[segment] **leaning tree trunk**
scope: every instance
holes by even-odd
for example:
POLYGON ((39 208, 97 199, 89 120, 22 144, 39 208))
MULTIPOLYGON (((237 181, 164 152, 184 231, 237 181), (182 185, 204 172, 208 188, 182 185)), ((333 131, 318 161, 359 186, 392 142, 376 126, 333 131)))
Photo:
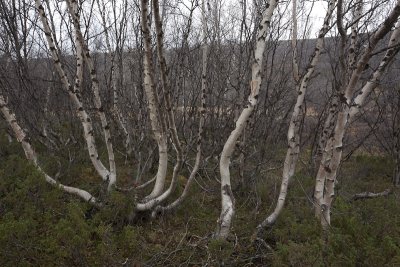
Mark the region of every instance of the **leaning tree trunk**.
POLYGON ((58 182, 47 174, 40 166, 38 162, 37 156, 27 136, 24 131, 20 126, 17 121, 15 114, 13 114, 7 106, 4 96, 0 95, 0 109, 5 119, 13 131, 18 142, 22 145, 26 158, 33 163, 36 168, 44 177, 47 182, 52 185, 60 189, 65 192, 76 195, 87 202, 95 205, 99 205, 95 197, 94 197, 88 192, 84 190, 70 186, 66 186, 58 182))
POLYGON ((355 69, 356 57, 357 59, 356 47, 358 34, 359 22, 362 17, 363 0, 357 0, 354 7, 353 21, 351 27, 350 44, 348 50, 348 57, 347 55, 348 63, 346 68, 344 51, 347 39, 347 35, 343 25, 343 0, 338 0, 337 9, 337 24, 338 30, 341 36, 341 44, 339 48, 339 57, 340 65, 339 72, 340 78, 336 87, 336 92, 332 93, 332 97, 330 103, 330 105, 321 134, 319 138, 318 148, 316 152, 318 157, 321 157, 330 137, 332 136, 340 107, 340 97, 343 93, 343 84, 347 83, 353 70, 355 69))
POLYGON ((266 46, 266 40, 270 27, 272 15, 278 1, 272 0, 267 3, 267 7, 263 14, 258 30, 252 68, 252 79, 250 83, 251 92, 248 98, 248 103, 246 108, 242 112, 236 122, 236 127, 231 133, 225 144, 221 155, 220 162, 221 188, 221 201, 222 207, 220 216, 217 225, 215 236, 218 239, 226 239, 229 233, 232 220, 234 213, 234 197, 231 188, 229 165, 230 165, 230 159, 233 153, 236 143, 256 105, 261 84, 261 74, 263 58, 263 54, 266 46))
MULTIPOLYGON (((347 126, 371 91, 376 87, 385 69, 396 53, 396 48, 389 49, 372 77, 362 89, 354 102, 352 100, 357 84, 366 65, 371 57, 373 50, 381 39, 390 31, 400 14, 400 0, 398 0, 396 5, 382 24, 369 40, 369 46, 365 48, 356 66, 356 68, 352 73, 350 80, 342 97, 341 109, 339 112, 333 136, 329 140, 324 152, 323 159, 320 165, 316 179, 315 193, 314 193, 316 208, 316 215, 320 220, 324 230, 328 230, 330 223, 330 214, 332 202, 335 196, 334 189, 337 173, 341 159, 343 148, 343 139, 345 132, 347 126)), ((393 41, 397 43, 399 29, 398 28, 391 34, 390 43, 393 41)))
POLYGON ((102 128, 104 136, 104 140, 106 145, 108 157, 109 165, 109 176, 107 177, 108 187, 109 191, 116 182, 116 168, 114 152, 112 142, 110 129, 102 103, 100 95, 100 87, 95 66, 90 54, 90 52, 82 34, 80 24, 80 20, 78 4, 75 0, 68 0, 67 4, 70 15, 71 15, 77 41, 76 45, 82 52, 83 57, 89 69, 92 83, 92 88, 94 97, 94 101, 97 113, 100 118, 102 128))
MULTIPOLYGON (((331 137, 333 136, 337 119, 341 104, 340 100, 340 96, 344 94, 343 89, 339 88, 335 96, 334 94, 330 104, 330 108, 319 141, 319 153, 321 156, 320 164, 329 164, 332 154, 327 152, 333 150, 331 137)), ((350 46, 348 50, 348 65, 346 70, 344 59, 344 55, 341 55, 341 61, 342 73, 346 73, 344 77, 346 84, 354 68, 356 57, 355 45, 357 40, 358 32, 358 26, 362 10, 363 0, 357 0, 356 6, 354 7, 353 20, 351 31, 350 46)), ((342 4, 343 0, 338 0, 338 8, 337 17, 339 31, 343 38, 347 38, 347 35, 343 28, 343 15, 342 4)), ((324 180, 317 179, 315 188, 319 188, 323 187, 324 180)), ((315 199, 321 197, 322 191, 315 191, 314 196, 315 199)), ((320 214, 320 206, 316 205, 316 214, 320 214)), ((340 50, 344 50, 344 44, 342 45, 340 50)), ((344 51, 340 52, 344 54, 344 51)))
MULTIPOLYGON (((301 118, 301 110, 303 106, 305 96, 309 81, 315 69, 320 57, 323 47, 324 38, 330 27, 330 23, 331 17, 335 8, 335 0, 333 0, 328 3, 328 9, 321 29, 319 33, 314 52, 305 74, 302 78, 298 88, 297 87, 298 96, 292 115, 289 126, 287 138, 288 142, 288 148, 284 164, 280 191, 274 212, 267 217, 262 223, 257 226, 258 232, 261 232, 262 229, 266 227, 271 227, 276 221, 284 206, 287 194, 288 186, 292 177, 294 174, 300 150, 300 130, 302 121, 301 118)), ((295 80, 298 76, 298 71, 297 60, 293 59, 295 80)), ((296 1, 294 0, 293 5, 293 12, 294 28, 296 24, 296 1)), ((293 29, 293 39, 297 39, 296 33, 296 29, 293 29)), ((295 44, 292 49, 296 49, 295 44)))
MULTIPOLYGON (((107 25, 106 14, 106 8, 103 0, 101 6, 99 2, 101 1, 97 0, 97 3, 102 21, 105 38, 106 46, 109 54, 110 62, 110 71, 111 81, 110 85, 112 93, 113 99, 112 103, 113 103, 112 113, 118 125, 124 133, 125 139, 124 144, 127 155, 131 154, 133 149, 132 146, 132 142, 130 133, 129 133, 126 119, 123 115, 119 107, 118 87, 122 86, 123 80, 123 70, 121 66, 122 64, 122 50, 119 50, 117 44, 116 52, 113 51, 110 40, 110 36, 109 31, 107 25), (118 67, 116 64, 116 59, 118 59, 118 67), (116 54, 119 53, 119 55, 116 54)), ((123 30, 121 27, 119 30, 123 30)))
POLYGON ((77 70, 74 87, 71 85, 65 72, 60 57, 60 52, 54 42, 55 38, 55 34, 51 31, 44 7, 40 0, 35 0, 37 8, 39 12, 40 18, 48 45, 54 62, 55 68, 61 80, 62 85, 69 95, 76 108, 78 117, 80 119, 84 132, 84 137, 92 164, 97 172, 103 180, 111 182, 110 178, 110 171, 104 166, 99 157, 94 136, 94 131, 91 118, 90 117, 84 108, 80 89, 83 77, 83 57, 78 45, 77 57, 77 70))

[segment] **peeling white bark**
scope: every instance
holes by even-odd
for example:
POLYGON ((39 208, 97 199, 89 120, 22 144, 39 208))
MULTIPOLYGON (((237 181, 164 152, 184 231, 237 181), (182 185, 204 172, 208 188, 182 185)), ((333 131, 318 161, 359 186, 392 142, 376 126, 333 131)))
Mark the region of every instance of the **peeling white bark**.
MULTIPOLYGON (((353 19, 352 25, 351 27, 350 44, 348 51, 347 60, 348 58, 347 70, 344 56, 344 52, 347 38, 347 34, 343 27, 343 0, 339 0, 337 6, 337 24, 338 30, 341 36, 341 45, 339 49, 340 57, 340 71, 339 73, 343 76, 342 80, 339 84, 340 87, 335 89, 338 91, 332 94, 332 98, 329 109, 319 141, 319 145, 318 154, 323 155, 328 139, 333 133, 339 110, 340 99, 339 98, 343 93, 341 86, 347 83, 352 72, 355 68, 356 58, 356 45, 357 41, 358 33, 359 22, 362 16, 363 4, 363 0, 357 0, 354 6, 353 19)), ((325 161, 328 159, 322 159, 325 161)))
POLYGON ((339 102, 339 96, 334 94, 330 102, 330 105, 327 116, 325 120, 321 135, 320 135, 317 154, 322 155, 325 148, 327 144, 328 140, 332 133, 334 129, 336 120, 337 118, 339 102))

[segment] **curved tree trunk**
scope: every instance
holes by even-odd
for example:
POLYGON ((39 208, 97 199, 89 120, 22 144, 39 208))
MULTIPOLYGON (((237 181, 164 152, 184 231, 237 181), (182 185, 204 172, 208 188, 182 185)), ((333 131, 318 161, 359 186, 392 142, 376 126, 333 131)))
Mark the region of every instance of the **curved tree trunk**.
POLYGON ((202 23, 203 29, 202 33, 203 35, 202 58, 202 65, 201 88, 201 100, 200 115, 198 136, 197 143, 197 151, 196 156, 195 163, 189 177, 184 189, 180 197, 170 204, 163 207, 159 206, 155 209, 153 213, 153 217, 159 212, 165 212, 170 211, 175 209, 184 201, 188 194, 191 185, 199 169, 201 160, 201 146, 203 135, 206 113, 205 109, 206 105, 207 76, 207 63, 208 55, 207 32, 207 27, 205 11, 205 5, 203 0, 202 3, 202 23))
POLYGON ((38 162, 37 156, 24 131, 19 125, 14 114, 10 110, 7 106, 3 96, 0 94, 0 109, 5 119, 13 131, 15 135, 18 142, 21 143, 27 159, 32 162, 39 172, 43 174, 46 181, 52 185, 58 187, 63 191, 68 193, 73 194, 90 203, 94 205, 98 205, 96 198, 92 196, 89 192, 78 188, 62 185, 64 184, 59 183, 42 170, 38 162))
MULTIPOLYGON (((385 20, 369 40, 369 46, 365 48, 357 64, 356 68, 352 73, 350 80, 342 97, 341 109, 339 112, 333 136, 329 140, 323 156, 316 179, 316 184, 314 197, 316 202, 316 216, 320 218, 321 224, 326 231, 330 224, 330 213, 331 207, 335 194, 334 189, 337 173, 341 159, 343 148, 343 139, 346 128, 356 112, 354 108, 358 109, 361 105, 369 93, 376 87, 379 80, 387 66, 396 53, 394 49, 389 49, 380 64, 379 68, 375 71, 370 80, 363 88, 358 96, 353 103, 352 98, 356 89, 357 84, 365 67, 369 60, 374 49, 378 43, 391 29, 396 22, 400 14, 400 0, 399 0, 394 8, 385 20)), ((394 40, 397 44, 398 33, 398 27, 392 34, 390 41, 394 40)))
POLYGON ((95 169, 102 179, 109 182, 110 173, 100 160, 95 142, 93 125, 90 117, 83 106, 80 90, 83 74, 83 63, 82 56, 78 47, 76 58, 77 58, 77 72, 74 86, 71 85, 61 63, 59 52, 55 43, 54 44, 55 36, 51 29, 48 20, 46 16, 44 7, 40 0, 35 0, 37 9, 38 9, 44 32, 54 63, 57 72, 61 80, 61 82, 64 88, 68 93, 72 101, 76 108, 78 117, 80 119, 84 132, 84 139, 85 139, 91 161, 95 169))
POLYGON ((176 152, 177 160, 173 170, 171 181, 169 188, 161 195, 155 198, 144 204, 138 204, 137 209, 148 209, 153 208, 157 204, 165 200, 174 190, 176 186, 177 181, 177 177, 182 167, 183 159, 183 154, 180 141, 178 135, 176 127, 174 113, 172 108, 170 92, 170 85, 168 79, 168 69, 165 58, 164 54, 163 41, 163 34, 162 22, 159 10, 159 4, 158 0, 152 0, 153 11, 155 23, 155 27, 157 36, 157 51, 160 69, 161 81, 163 89, 164 101, 168 126, 168 130, 170 135, 171 135, 172 143, 176 152))
MULTIPOLYGON (((301 118, 301 110, 304 104, 304 99, 308 85, 308 83, 319 61, 320 55, 322 51, 324 38, 330 27, 330 22, 335 6, 335 0, 333 0, 328 3, 328 9, 321 29, 318 36, 313 56, 307 68, 307 71, 302 78, 298 88, 297 87, 298 96, 292 115, 289 126, 287 138, 288 142, 288 148, 285 159, 279 196, 277 202, 274 212, 267 217, 257 228, 259 233, 264 227, 270 227, 275 223, 283 208, 285 203, 289 183, 294 173, 300 150, 300 130, 302 121, 301 118)), ((294 66, 294 70, 295 80, 298 76, 298 71, 297 60, 293 58, 294 66)), ((293 28, 296 24, 296 11, 295 0, 294 0, 293 15, 293 21, 294 19, 293 28)), ((293 40, 297 39, 297 35, 293 35, 293 40)), ((293 29, 293 33, 296 34, 296 29, 293 29)), ((296 49, 295 44, 293 46, 294 52, 296 49)))
POLYGON ((143 34, 144 50, 143 64, 144 68, 144 87, 148 101, 148 105, 152 130, 156 141, 158 145, 159 161, 155 184, 152 192, 145 198, 145 202, 162 194, 164 187, 167 170, 168 158, 167 138, 165 128, 164 121, 161 116, 159 104, 154 83, 154 70, 152 60, 151 36, 148 18, 149 14, 148 9, 149 0, 141 0, 141 25, 143 34))
POLYGON ((99 82, 97 76, 97 72, 88 47, 81 32, 79 11, 78 4, 75 0, 67 0, 67 4, 69 12, 71 16, 75 31, 76 38, 77 40, 76 45, 82 52, 83 57, 89 69, 92 83, 92 88, 94 97, 94 101, 97 113, 100 118, 102 128, 104 136, 104 140, 106 145, 109 163, 109 176, 107 177, 108 187, 109 191, 116 182, 116 168, 114 152, 112 142, 110 129, 102 103, 100 95, 100 87, 99 82))
POLYGON ((252 79, 250 83, 251 92, 248 98, 248 106, 244 109, 236 122, 236 127, 231 133, 226 142, 222 151, 220 160, 221 190, 221 201, 222 207, 220 216, 217 225, 215 236, 218 239, 226 239, 229 233, 232 220, 234 213, 234 197, 231 188, 229 165, 230 165, 230 159, 234 150, 236 143, 244 128, 257 103, 261 82, 261 74, 263 58, 263 54, 265 49, 267 35, 269 31, 271 22, 271 18, 278 1, 272 0, 267 3, 267 8, 263 13, 261 22, 259 24, 252 68, 252 79))
MULTIPOLYGON (((340 162, 343 149, 343 139, 345 132, 347 126, 358 112, 367 97, 378 85, 380 79, 388 66, 398 52, 400 48, 392 48, 387 51, 378 68, 373 74, 371 79, 365 84, 355 99, 351 108, 345 108, 343 112, 340 112, 337 126, 335 130, 334 148, 341 148, 334 150, 330 168, 332 169, 331 175, 328 175, 326 179, 326 190, 323 204, 327 206, 323 211, 323 215, 320 222, 325 226, 325 223, 330 224, 330 210, 334 196, 334 190, 337 172, 340 162)), ((391 35, 388 47, 392 47, 398 43, 400 39, 400 22, 397 22, 396 29, 391 35)))

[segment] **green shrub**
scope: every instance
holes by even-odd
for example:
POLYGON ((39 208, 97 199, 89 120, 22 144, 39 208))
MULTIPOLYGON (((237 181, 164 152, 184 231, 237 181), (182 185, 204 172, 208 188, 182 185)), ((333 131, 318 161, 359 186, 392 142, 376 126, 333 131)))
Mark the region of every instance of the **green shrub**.
POLYGON ((212 239, 208 244, 208 249, 213 258, 214 258, 219 262, 221 263, 227 261, 232 254, 234 249, 234 247, 233 243, 228 241, 216 239, 212 239))

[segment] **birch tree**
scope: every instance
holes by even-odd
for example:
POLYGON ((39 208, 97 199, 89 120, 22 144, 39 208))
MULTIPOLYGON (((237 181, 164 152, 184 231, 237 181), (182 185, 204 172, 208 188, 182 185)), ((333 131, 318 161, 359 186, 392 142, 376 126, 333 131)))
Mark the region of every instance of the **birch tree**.
POLYGON ((122 17, 120 23, 117 22, 117 7, 115 1, 111 1, 114 20, 113 24, 115 29, 115 50, 112 46, 111 40, 111 31, 112 25, 107 25, 107 7, 103 0, 96 0, 99 10, 99 11, 103 28, 106 46, 109 55, 110 73, 110 89, 112 93, 112 113, 115 120, 122 131, 125 139, 124 144, 127 155, 130 155, 132 151, 132 138, 128 128, 127 122, 125 117, 122 113, 122 111, 119 106, 119 91, 122 90, 124 74, 123 63, 123 45, 124 31, 126 30, 127 10, 127 1, 124 1, 121 5, 122 8, 120 16, 122 17))
MULTIPOLYGON (((341 97, 340 107, 335 126, 333 135, 328 141, 325 147, 317 175, 314 195, 316 208, 316 216, 319 218, 324 229, 327 230, 330 224, 331 207, 335 194, 334 190, 338 168, 341 160, 343 148, 343 138, 347 127, 354 113, 365 98, 369 94, 370 90, 376 87, 376 83, 382 75, 395 50, 389 49, 384 57, 378 70, 374 72, 369 82, 363 86, 359 94, 359 97, 354 99, 354 94, 357 88, 357 84, 365 67, 370 59, 373 51, 379 42, 391 29, 396 22, 400 14, 400 1, 397 1, 395 6, 381 25, 376 30, 368 40, 369 45, 365 47, 351 74, 350 80, 345 87, 344 93, 341 97)), ((391 38, 396 42, 397 28, 392 34, 391 38)))
POLYGON ((143 34, 144 52, 143 62, 144 70, 144 87, 148 102, 149 115, 153 134, 158 146, 159 160, 157 173, 155 183, 152 192, 144 199, 144 203, 139 203, 137 208, 140 210, 147 210, 146 202, 161 195, 163 191, 164 187, 168 164, 168 147, 165 120, 162 116, 156 90, 154 79, 154 72, 152 52, 150 27, 149 20, 149 0, 141 0, 141 25, 143 34))
MULTIPOLYGON (((157 36, 156 40, 157 44, 157 53, 160 72, 161 83, 163 91, 163 105, 158 104, 159 106, 159 110, 165 111, 165 117, 163 117, 161 112, 159 116, 164 134, 165 136, 168 132, 177 156, 176 162, 173 169, 171 181, 169 187, 158 195, 151 198, 147 197, 142 202, 137 204, 137 210, 141 211, 153 209, 153 217, 159 211, 165 209, 158 206, 169 197, 176 187, 178 175, 182 167, 183 161, 183 152, 180 140, 179 140, 171 98, 170 85, 168 77, 169 72, 164 53, 164 47, 162 18, 160 15, 159 4, 157 0, 153 0, 152 3, 155 26, 155 31, 157 36)), ((202 130, 204 123, 204 113, 200 119, 200 124, 196 162, 198 162, 192 171, 187 185, 187 189, 184 193, 184 196, 178 199, 173 206, 175 207, 182 202, 186 195, 192 180, 196 174, 200 163, 201 150, 200 146, 201 142, 202 130)), ((145 53, 150 56, 150 48, 148 51, 145 45, 145 53)), ((205 105, 205 88, 204 89, 202 98, 205 105)), ((147 32, 143 31, 145 40, 147 37, 147 32)), ((154 73, 153 75, 153 87, 154 85, 154 73)), ((208 71, 205 66, 205 68, 204 72, 208 71)), ((147 63, 145 60, 145 70, 147 63)), ((150 70, 155 71, 150 66, 150 70)), ((168 209, 173 209, 169 205, 168 209)), ((187 34, 184 39, 188 38, 187 34)), ((189 20, 192 18, 189 15, 189 20)), ((203 81, 204 85, 205 86, 205 81, 203 81)))
POLYGON ((76 37, 76 45, 79 51, 81 51, 83 58, 89 69, 92 85, 94 100, 95 105, 97 114, 100 119, 107 151, 109 164, 109 173, 106 179, 109 184, 108 189, 110 190, 112 186, 116 183, 116 168, 114 152, 111 136, 110 126, 108 123, 105 112, 100 95, 100 88, 99 81, 97 77, 97 72, 93 61, 91 57, 89 49, 85 42, 83 35, 81 31, 79 11, 78 4, 75 0, 68 0, 67 4, 69 12, 72 18, 73 23, 76 37))
MULTIPOLYGON (((35 1, 37 9, 38 9, 46 40, 52 56, 56 70, 61 80, 62 85, 70 97, 75 106, 79 120, 80 119, 84 132, 84 136, 92 164, 102 179, 108 183, 108 188, 110 191, 116 180, 116 176, 115 163, 110 136, 109 127, 105 118, 104 110, 101 105, 101 101, 98 92, 98 82, 92 61, 91 61, 88 49, 83 49, 83 38, 80 32, 78 18, 75 13, 74 18, 76 26, 75 28, 77 52, 76 57, 76 74, 74 86, 71 84, 65 71, 60 56, 60 52, 54 42, 55 38, 55 34, 50 28, 48 19, 45 12, 45 9, 40 0, 35 1), (102 119, 102 124, 104 135, 107 139, 106 142, 109 154, 110 171, 106 168, 100 159, 97 148, 94 136, 94 129, 92 124, 92 120, 83 106, 81 92, 81 87, 83 76, 83 61, 84 57, 90 64, 92 81, 94 81, 94 89, 96 96, 95 102, 98 112, 102 119)), ((77 12, 77 7, 72 7, 73 3, 69 3, 72 12, 77 12)))
MULTIPOLYGON (((173 170, 171 182, 169 188, 161 194, 143 203, 139 203, 136 208, 139 210, 147 210, 152 208, 160 202, 165 200, 173 191, 176 185, 178 175, 183 163, 182 150, 175 123, 174 113, 171 105, 170 88, 168 80, 168 70, 164 54, 163 41, 163 35, 162 22, 159 9, 159 4, 157 0, 152 0, 152 4, 157 38, 157 52, 160 70, 161 80, 163 91, 165 110, 166 112, 166 122, 163 122, 164 126, 164 135, 166 135, 167 126, 172 139, 172 143, 175 149, 177 156, 177 160, 173 170)), ((161 118, 161 114, 159 113, 160 120, 165 119, 165 118, 161 118)))
POLYGON ((359 30, 359 23, 363 15, 362 11, 364 6, 363 0, 357 0, 353 8, 353 19, 351 23, 351 28, 350 43, 347 55, 347 65, 346 62, 345 47, 348 39, 347 36, 347 29, 343 24, 343 0, 338 0, 337 11, 337 26, 340 36, 339 59, 339 64, 340 68, 339 73, 340 77, 337 82, 336 89, 332 94, 330 103, 329 104, 329 108, 321 134, 319 138, 318 149, 318 154, 322 155, 324 149, 330 136, 332 135, 339 110, 340 101, 340 97, 343 93, 343 87, 348 81, 353 70, 354 70, 356 61, 356 45, 358 40, 359 30))
MULTIPOLYGON (((207 41, 207 22, 205 6, 205 0, 203 0, 201 9, 202 29, 202 64, 201 87, 201 100, 199 126, 197 140, 195 163, 187 181, 184 189, 182 193, 176 200, 169 204, 164 206, 157 206, 153 212, 153 216, 155 216, 157 212, 166 212, 171 211, 177 208, 186 198, 188 196, 189 190, 198 171, 201 163, 202 153, 202 141, 203 137, 205 120, 206 116, 206 102, 207 80, 207 71, 208 49, 209 49, 207 41)), ((175 166, 173 175, 176 175, 175 170, 177 167, 178 161, 175 166)))
POLYGON ((261 71, 263 59, 263 54, 265 49, 267 37, 270 28, 272 15, 277 5, 278 1, 272 0, 266 4, 266 8, 263 13, 258 29, 256 43, 253 57, 252 70, 252 77, 250 83, 250 93, 247 106, 242 112, 237 120, 235 129, 233 130, 225 143, 223 150, 221 154, 219 166, 221 178, 221 213, 217 223, 217 228, 215 234, 215 238, 220 239, 226 239, 229 233, 235 210, 235 202, 231 187, 230 174, 229 168, 230 162, 236 143, 244 128, 257 103, 261 82, 261 71))
MULTIPOLYGON (((287 136, 288 148, 284 163, 281 186, 276 206, 274 212, 267 217, 257 228, 259 233, 264 227, 271 227, 276 221, 284 206, 287 194, 288 186, 295 171, 296 165, 300 151, 300 130, 302 121, 301 116, 302 109, 304 105, 304 100, 306 92, 310 79, 314 72, 318 63, 323 47, 324 38, 330 27, 330 23, 333 12, 335 8, 336 1, 329 1, 326 15, 324 19, 323 25, 319 32, 314 51, 305 73, 300 79, 296 52, 293 53, 293 71, 296 88, 298 94, 290 122, 287 136)), ((296 0, 293 0, 293 7, 292 12, 293 26, 292 47, 293 51, 296 51, 297 30, 296 5, 296 0)))
POLYGON ((0 109, 2 114, 7 122, 9 126, 12 130, 17 140, 21 145, 24 151, 27 160, 31 162, 36 168, 44 177, 47 182, 52 185, 67 193, 75 195, 79 197, 85 201, 90 203, 94 205, 99 205, 95 197, 94 197, 88 192, 84 190, 77 188, 69 186, 64 185, 60 183, 46 173, 41 167, 38 160, 36 153, 33 148, 24 130, 22 129, 17 120, 16 117, 8 107, 3 95, 0 95, 0 109))

